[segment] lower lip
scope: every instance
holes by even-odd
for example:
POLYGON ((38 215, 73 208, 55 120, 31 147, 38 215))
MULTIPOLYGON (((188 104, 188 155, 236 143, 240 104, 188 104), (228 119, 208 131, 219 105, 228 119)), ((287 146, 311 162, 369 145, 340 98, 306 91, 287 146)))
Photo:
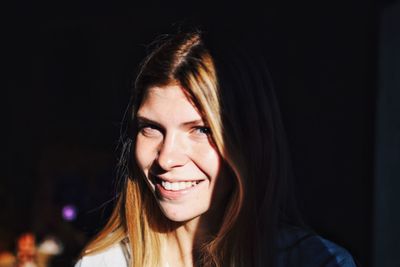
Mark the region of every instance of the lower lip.
POLYGON ((176 200, 181 198, 195 191, 199 188, 200 185, 204 183, 204 181, 202 181, 197 184, 196 185, 189 188, 184 189, 175 191, 170 190, 166 190, 161 184, 157 183, 156 186, 156 190, 159 195, 163 198, 171 200, 176 200))

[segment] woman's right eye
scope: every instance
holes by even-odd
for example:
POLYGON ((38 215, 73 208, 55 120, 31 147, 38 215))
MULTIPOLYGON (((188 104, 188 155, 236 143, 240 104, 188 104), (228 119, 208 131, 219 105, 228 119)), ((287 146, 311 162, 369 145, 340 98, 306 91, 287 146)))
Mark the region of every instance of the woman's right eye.
POLYGON ((160 129, 153 125, 139 125, 139 133, 147 137, 156 137, 162 135, 160 129))

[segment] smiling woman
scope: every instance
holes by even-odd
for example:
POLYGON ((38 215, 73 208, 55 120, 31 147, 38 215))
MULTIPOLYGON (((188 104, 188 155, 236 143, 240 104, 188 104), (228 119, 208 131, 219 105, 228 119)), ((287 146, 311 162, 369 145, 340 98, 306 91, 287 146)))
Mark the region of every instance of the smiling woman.
MULTIPOLYGON (((220 157, 217 149, 213 146, 209 128, 205 124, 200 114, 189 101, 182 88, 177 85, 169 85, 164 87, 153 87, 148 90, 147 96, 141 105, 137 113, 138 127, 139 131, 136 140, 135 155, 139 168, 143 171, 149 186, 161 210, 167 219, 177 222, 187 221, 186 225, 191 224, 193 229, 199 228, 198 223, 200 216, 210 210, 212 195, 218 196, 219 202, 227 197, 229 180, 226 176, 224 186, 215 187, 218 179, 225 179, 219 176, 220 172, 220 157)), ((221 206, 213 200, 212 207, 221 206)), ((216 222, 202 222, 206 225, 212 225, 216 222)), ((221 209, 217 214, 222 214, 221 209)))
POLYGON ((120 165, 122 171, 118 199, 113 213, 107 225, 87 247, 76 266, 86 267, 123 266, 135 267, 140 266, 247 266, 355 266, 352 258, 347 251, 304 228, 297 214, 291 189, 290 164, 279 112, 268 74, 262 61, 238 50, 232 54, 213 45, 205 46, 206 40, 199 32, 177 34, 164 39, 145 60, 136 79, 131 106, 130 130, 125 135, 120 165))

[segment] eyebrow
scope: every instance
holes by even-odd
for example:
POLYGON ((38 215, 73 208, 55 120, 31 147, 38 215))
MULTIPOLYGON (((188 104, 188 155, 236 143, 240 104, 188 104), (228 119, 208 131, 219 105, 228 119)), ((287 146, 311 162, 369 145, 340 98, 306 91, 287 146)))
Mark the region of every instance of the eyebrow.
MULTIPOLYGON (((163 127, 162 126, 159 122, 153 120, 139 115, 138 117, 137 115, 137 121, 140 123, 147 123, 152 124, 159 127, 163 127)), ((181 123, 180 126, 184 126, 197 125, 203 125, 205 124, 203 120, 201 119, 197 119, 199 120, 194 120, 181 123)))

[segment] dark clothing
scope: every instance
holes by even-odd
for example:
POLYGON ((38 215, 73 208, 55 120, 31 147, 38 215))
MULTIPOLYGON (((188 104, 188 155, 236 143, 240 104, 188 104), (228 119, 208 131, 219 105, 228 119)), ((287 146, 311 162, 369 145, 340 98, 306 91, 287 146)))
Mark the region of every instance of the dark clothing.
POLYGON ((355 267, 356 265, 352 257, 347 250, 313 233, 297 227, 287 227, 281 231, 278 240, 278 251, 277 267, 355 267))

